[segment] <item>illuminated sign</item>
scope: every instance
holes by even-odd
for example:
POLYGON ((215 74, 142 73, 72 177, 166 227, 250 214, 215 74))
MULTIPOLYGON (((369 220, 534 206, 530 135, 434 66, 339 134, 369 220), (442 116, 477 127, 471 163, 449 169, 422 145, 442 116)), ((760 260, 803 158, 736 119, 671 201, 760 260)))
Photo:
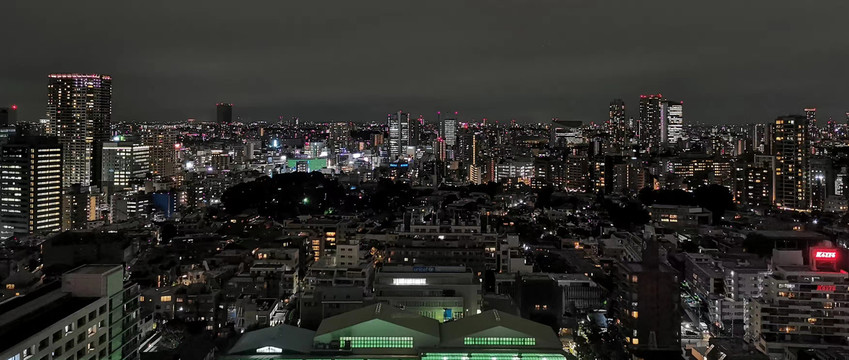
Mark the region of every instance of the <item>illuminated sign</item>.
POLYGON ((836 286, 834 285, 817 285, 817 291, 825 291, 832 292, 836 291, 836 286))
POLYGON ((813 256, 817 259, 835 259, 837 254, 837 250, 819 250, 815 252, 815 256, 813 256))

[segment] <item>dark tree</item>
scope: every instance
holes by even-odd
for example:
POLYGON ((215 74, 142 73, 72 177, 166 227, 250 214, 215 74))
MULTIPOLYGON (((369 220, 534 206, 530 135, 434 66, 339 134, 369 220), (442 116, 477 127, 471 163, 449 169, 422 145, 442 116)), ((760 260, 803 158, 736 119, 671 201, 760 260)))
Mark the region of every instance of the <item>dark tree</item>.
POLYGON ((726 210, 733 210, 734 208, 733 197, 730 190, 726 187, 720 185, 712 184, 697 188, 694 193, 696 203, 700 206, 712 212, 713 220, 713 224, 719 224, 726 210))

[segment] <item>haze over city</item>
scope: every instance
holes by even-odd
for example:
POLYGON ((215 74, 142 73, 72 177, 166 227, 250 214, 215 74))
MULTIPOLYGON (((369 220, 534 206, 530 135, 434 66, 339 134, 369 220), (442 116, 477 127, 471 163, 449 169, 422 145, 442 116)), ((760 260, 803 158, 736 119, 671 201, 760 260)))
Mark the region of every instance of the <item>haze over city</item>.
POLYGON ((599 123, 606 121, 605 104, 613 97, 633 102, 639 94, 663 92, 668 97, 687 100, 689 123, 749 123, 769 121, 776 113, 791 113, 802 107, 818 107, 822 119, 842 119, 847 110, 849 74, 844 67, 849 54, 848 2, 840 0, 822 0, 813 2, 756 0, 683 3, 679 1, 368 1, 235 2, 229 1, 147 1, 127 4, 113 1, 47 2, 11 0, 0 3, 5 30, 0 36, 4 49, 0 62, 0 100, 20 107, 19 118, 29 121, 44 116, 45 95, 41 84, 32 80, 56 72, 91 72, 112 74, 117 80, 114 98, 115 121, 177 122, 187 119, 214 120, 208 106, 224 99, 237 105, 236 115, 249 122, 296 116, 307 121, 375 121, 392 108, 430 117, 439 109, 459 110, 465 118, 543 122, 553 117, 599 123))

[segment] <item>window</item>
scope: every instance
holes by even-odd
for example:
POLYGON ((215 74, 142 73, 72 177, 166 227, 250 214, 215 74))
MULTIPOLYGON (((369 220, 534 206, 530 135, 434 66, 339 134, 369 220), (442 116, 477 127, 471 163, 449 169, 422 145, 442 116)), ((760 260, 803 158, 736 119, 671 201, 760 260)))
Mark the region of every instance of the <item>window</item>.
POLYGON ((169 295, 164 295, 166 296, 161 296, 160 299, 161 302, 170 302, 172 299, 173 298, 169 295))
POLYGON ((632 313, 632 317, 634 318, 638 318, 638 311, 633 311, 632 313))
POLYGON ((535 346, 535 338, 529 337, 466 337, 464 340, 464 345, 472 345, 495 346, 535 346))
POLYGON ((340 337, 340 347, 344 348, 348 347, 353 348, 413 348, 413 337, 340 337))

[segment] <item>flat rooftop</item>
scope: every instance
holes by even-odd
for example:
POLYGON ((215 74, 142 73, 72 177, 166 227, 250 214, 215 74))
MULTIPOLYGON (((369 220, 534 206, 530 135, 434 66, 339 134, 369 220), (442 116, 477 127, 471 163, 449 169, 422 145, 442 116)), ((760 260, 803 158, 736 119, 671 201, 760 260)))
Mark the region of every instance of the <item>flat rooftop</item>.
POLYGON ((0 305, 0 349, 7 349, 25 340, 53 324, 98 300, 100 298, 91 298, 73 297, 68 293, 60 291, 60 282, 54 282, 46 285, 29 294, 9 300, 0 305))
POLYGON ((87 265, 79 267, 68 272, 65 274, 103 274, 110 273, 117 270, 121 270, 121 265, 112 265, 104 264, 102 265, 87 265))

